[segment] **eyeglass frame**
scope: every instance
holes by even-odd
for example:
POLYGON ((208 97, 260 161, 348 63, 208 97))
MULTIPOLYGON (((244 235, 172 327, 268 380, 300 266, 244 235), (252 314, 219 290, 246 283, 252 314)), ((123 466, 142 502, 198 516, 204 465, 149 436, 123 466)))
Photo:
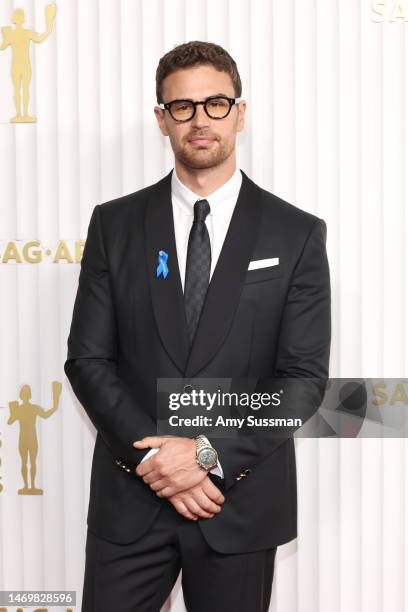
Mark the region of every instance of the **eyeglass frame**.
POLYGON ((197 105, 203 105, 205 112, 210 119, 217 120, 221 120, 226 118, 230 113, 233 105, 238 104, 242 101, 242 97, 232 98, 225 95, 214 95, 208 97, 204 100, 199 101, 195 101, 191 99, 176 99, 166 103, 159 103, 158 106, 163 110, 167 110, 174 121, 178 123, 183 123, 192 120, 196 113, 197 105), (216 99, 221 99, 219 98, 226 99, 229 103, 229 109, 226 115, 222 117, 212 117, 208 112, 205 105, 209 100, 216 99), (174 118, 170 110, 170 105, 175 102, 189 102, 193 104, 194 108, 192 116, 188 119, 180 120, 174 118))

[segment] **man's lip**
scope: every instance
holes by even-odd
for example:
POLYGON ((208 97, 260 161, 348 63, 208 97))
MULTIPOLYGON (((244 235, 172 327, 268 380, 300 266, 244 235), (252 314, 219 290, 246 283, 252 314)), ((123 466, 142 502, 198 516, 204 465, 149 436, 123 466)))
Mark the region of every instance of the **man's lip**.
POLYGON ((196 137, 191 139, 190 138, 190 142, 203 142, 201 141, 209 142, 214 140, 213 138, 203 137, 196 137))

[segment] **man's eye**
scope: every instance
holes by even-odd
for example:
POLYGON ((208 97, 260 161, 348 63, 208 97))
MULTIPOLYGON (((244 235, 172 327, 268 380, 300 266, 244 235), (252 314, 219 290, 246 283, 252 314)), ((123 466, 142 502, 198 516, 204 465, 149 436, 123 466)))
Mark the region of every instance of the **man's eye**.
POLYGON ((211 100, 210 102, 210 106, 215 108, 224 107, 228 104, 227 103, 225 100, 221 99, 216 99, 218 100, 211 100))

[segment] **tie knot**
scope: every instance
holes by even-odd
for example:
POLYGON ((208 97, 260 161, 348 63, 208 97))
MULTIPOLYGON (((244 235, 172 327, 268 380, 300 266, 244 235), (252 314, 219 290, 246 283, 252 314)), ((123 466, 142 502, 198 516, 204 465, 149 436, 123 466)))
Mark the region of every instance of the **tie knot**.
POLYGON ((197 200, 194 205, 194 222, 199 221, 204 222, 207 215, 209 214, 210 210, 210 206, 207 200, 205 199, 200 199, 202 200, 197 200))

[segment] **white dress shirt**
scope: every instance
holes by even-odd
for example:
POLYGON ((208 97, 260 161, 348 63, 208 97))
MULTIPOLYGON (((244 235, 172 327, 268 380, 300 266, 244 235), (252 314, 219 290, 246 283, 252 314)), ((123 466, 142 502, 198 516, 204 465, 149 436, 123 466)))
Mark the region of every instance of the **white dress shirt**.
MULTIPOLYGON (((183 292, 185 276, 188 241, 194 217, 194 205, 196 201, 205 198, 209 203, 210 211, 205 220, 209 235, 211 248, 211 259, 210 280, 213 273, 219 257, 237 200, 242 181, 242 174, 237 166, 232 176, 219 188, 207 196, 199 196, 189 189, 178 177, 174 168, 172 173, 171 186, 173 217, 177 255, 183 292)), ((219 460, 216 466, 209 471, 223 478, 223 471, 219 460)), ((160 449, 152 448, 144 457, 141 462, 147 459, 160 449)))

